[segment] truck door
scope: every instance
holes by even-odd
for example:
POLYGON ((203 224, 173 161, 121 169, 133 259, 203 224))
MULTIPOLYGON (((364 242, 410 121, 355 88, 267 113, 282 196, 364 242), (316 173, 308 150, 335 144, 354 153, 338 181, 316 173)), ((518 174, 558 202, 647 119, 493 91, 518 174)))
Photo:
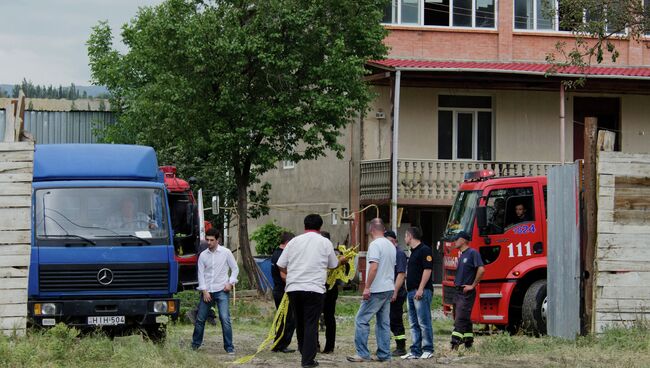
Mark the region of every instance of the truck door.
POLYGON ((484 245, 478 248, 487 267, 484 279, 502 279, 513 278, 507 273, 520 263, 534 257, 542 257, 546 255, 544 240, 544 222, 545 215, 539 186, 534 182, 522 182, 524 183, 495 185, 488 187, 485 204, 487 208, 487 228, 483 230, 482 234, 487 240, 484 245))

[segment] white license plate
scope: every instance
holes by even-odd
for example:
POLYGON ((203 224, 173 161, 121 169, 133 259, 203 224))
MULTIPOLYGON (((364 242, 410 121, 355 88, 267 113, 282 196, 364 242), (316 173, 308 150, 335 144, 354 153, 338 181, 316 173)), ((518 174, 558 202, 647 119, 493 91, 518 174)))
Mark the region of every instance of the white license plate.
POLYGON ((125 316, 92 316, 88 318, 88 325, 102 326, 106 326, 117 325, 125 324, 125 316))

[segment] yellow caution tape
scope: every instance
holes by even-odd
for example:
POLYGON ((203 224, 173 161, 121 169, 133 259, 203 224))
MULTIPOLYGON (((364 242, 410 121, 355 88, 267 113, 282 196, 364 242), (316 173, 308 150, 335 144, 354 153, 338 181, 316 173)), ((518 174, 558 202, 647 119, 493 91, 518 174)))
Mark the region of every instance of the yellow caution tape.
POLYGON ((274 317, 273 322, 266 339, 262 342, 255 353, 238 359, 233 362, 235 364, 244 364, 249 362, 259 353, 264 350, 272 343, 269 348, 273 349, 283 337, 284 331, 284 327, 286 324, 286 320, 288 312, 289 302, 288 295, 285 293, 274 317), (277 334, 278 336, 277 340, 275 340, 277 334))
MULTIPOLYGON (((346 265, 341 263, 337 268, 328 270, 327 280, 326 282, 331 290, 335 285, 337 280, 341 280, 342 282, 347 283, 354 278, 355 274, 355 269, 354 262, 349 262, 349 268, 348 272, 345 271, 346 265)), ((353 260, 357 256, 358 252, 358 246, 347 248, 343 245, 339 245, 338 249, 344 257, 348 260, 353 260)))

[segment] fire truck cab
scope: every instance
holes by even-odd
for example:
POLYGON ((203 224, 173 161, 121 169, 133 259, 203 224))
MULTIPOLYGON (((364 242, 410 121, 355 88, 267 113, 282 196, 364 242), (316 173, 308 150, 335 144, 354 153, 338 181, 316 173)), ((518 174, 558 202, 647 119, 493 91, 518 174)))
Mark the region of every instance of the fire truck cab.
POLYGON ((513 331, 521 327, 535 334, 546 334, 547 266, 546 177, 496 177, 491 169, 466 173, 458 191, 443 238, 443 308, 446 313, 451 313, 455 294, 454 281, 458 259, 458 251, 452 248, 456 234, 462 230, 471 235, 470 246, 479 251, 485 266, 485 273, 477 288, 477 296, 472 313, 472 323, 491 324, 513 331))

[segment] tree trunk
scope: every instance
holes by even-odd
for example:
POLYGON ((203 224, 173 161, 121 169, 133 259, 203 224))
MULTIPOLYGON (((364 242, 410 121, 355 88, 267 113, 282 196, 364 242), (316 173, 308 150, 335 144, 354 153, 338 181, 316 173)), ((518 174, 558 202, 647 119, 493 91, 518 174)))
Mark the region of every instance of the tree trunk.
POLYGON ((245 270, 252 288, 257 289, 260 294, 264 293, 258 280, 257 266, 251 251, 248 231, 247 216, 247 192, 248 186, 237 180, 237 192, 238 198, 237 202, 239 250, 241 253, 244 271, 245 270))

